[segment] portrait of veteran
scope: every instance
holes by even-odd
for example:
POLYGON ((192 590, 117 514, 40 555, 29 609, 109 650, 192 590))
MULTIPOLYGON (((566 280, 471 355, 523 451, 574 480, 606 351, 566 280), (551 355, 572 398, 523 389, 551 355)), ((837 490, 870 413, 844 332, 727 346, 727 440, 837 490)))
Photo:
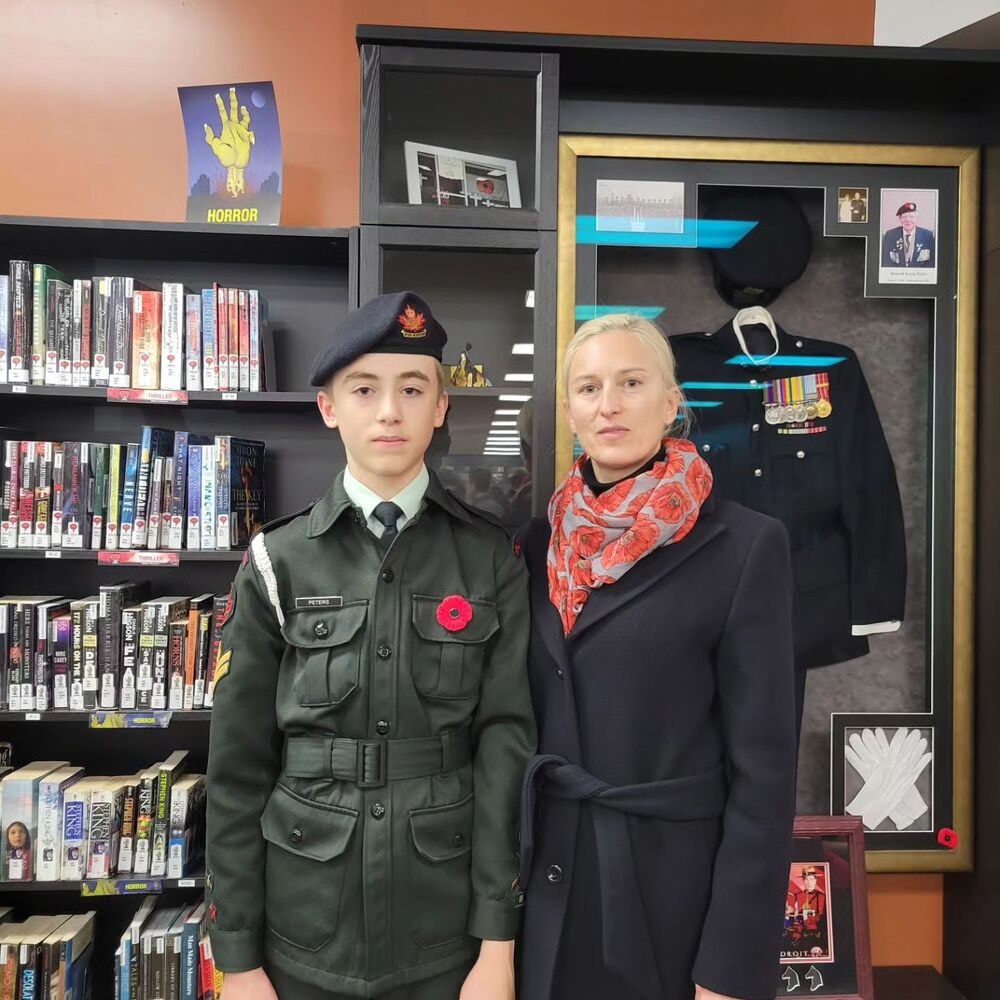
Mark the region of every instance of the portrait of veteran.
POLYGON ((450 495, 424 461, 434 430, 443 423, 448 402, 440 363, 446 334, 425 301, 410 291, 371 300, 342 322, 310 372, 323 422, 341 435, 348 464, 317 503, 263 527, 254 535, 223 617, 208 765, 207 885, 209 929, 216 965, 226 973, 222 1000, 335 1000, 340 997, 381 997, 398 1000, 513 1000, 513 944, 520 918, 517 829, 522 778, 536 743, 526 665, 528 598, 525 568, 499 523, 450 495))
POLYGON ((528 662, 540 746, 527 771, 522 810, 521 882, 526 894, 524 925, 518 948, 519 1000, 771 1000, 776 994, 793 823, 795 758, 791 571, 787 536, 780 522, 712 495, 712 473, 693 445, 682 437, 684 404, 669 345, 657 327, 637 316, 617 314, 585 322, 567 347, 562 375, 566 414, 584 452, 552 496, 547 519, 536 519, 517 536, 530 574, 532 620, 528 662))
POLYGON ((936 266, 934 233, 929 229, 918 226, 918 208, 914 201, 906 201, 895 211, 900 225, 886 231, 883 237, 881 263, 882 267, 908 267, 931 268, 936 266))

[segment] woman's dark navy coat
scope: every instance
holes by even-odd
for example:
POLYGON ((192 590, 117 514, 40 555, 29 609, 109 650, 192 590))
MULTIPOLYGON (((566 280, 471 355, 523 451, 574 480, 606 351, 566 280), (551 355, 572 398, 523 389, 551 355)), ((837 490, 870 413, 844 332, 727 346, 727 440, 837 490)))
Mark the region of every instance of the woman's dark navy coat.
POLYGON ((529 524, 516 541, 530 569, 532 601, 530 676, 539 730, 539 765, 526 786, 522 847, 522 884, 526 891, 523 930, 518 947, 519 1000, 688 1000, 697 984, 731 997, 770 1000, 775 997, 794 808, 795 760, 790 562, 786 535, 779 522, 726 501, 709 499, 690 535, 639 560, 617 583, 594 590, 567 639, 549 598, 545 563, 550 527, 540 519, 529 524))

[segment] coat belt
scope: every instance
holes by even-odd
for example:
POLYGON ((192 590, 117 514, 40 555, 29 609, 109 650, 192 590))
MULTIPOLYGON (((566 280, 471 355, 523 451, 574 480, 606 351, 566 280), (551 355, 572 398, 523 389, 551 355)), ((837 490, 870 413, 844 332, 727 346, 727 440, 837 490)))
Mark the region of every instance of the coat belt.
POLYGON ((528 764, 522 791, 521 828, 521 886, 526 888, 534 854, 533 831, 537 795, 588 803, 596 840, 601 901, 603 962, 642 995, 655 998, 661 997, 660 979, 649 929, 644 918, 638 880, 627 822, 628 815, 671 821, 685 821, 716 818, 724 812, 728 791, 723 765, 701 774, 634 785, 612 786, 559 755, 536 755, 528 764))
POLYGON ((378 788, 390 781, 421 777, 452 771, 469 763, 471 759, 471 743, 469 726, 435 736, 405 739, 357 739, 333 736, 313 737, 290 737, 286 740, 283 776, 313 778, 330 778, 351 782, 361 788, 378 788))

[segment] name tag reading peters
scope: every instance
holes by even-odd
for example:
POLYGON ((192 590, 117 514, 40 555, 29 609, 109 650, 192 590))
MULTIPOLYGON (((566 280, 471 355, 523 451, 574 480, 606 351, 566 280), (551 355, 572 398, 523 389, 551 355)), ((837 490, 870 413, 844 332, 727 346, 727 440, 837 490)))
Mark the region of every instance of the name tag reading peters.
POLYGON ((295 598, 295 605, 296 609, 309 608, 338 608, 343 606, 344 601, 342 596, 334 595, 329 596, 301 597, 295 598))

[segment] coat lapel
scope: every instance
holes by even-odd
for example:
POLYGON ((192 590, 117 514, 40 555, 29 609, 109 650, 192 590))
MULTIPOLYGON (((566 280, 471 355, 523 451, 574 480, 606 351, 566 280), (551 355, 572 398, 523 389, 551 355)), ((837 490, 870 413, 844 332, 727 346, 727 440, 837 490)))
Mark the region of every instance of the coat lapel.
MULTIPOLYGON (((724 531, 724 525, 704 517, 708 510, 707 505, 702 517, 689 536, 678 543, 665 546, 641 559, 613 584, 602 586, 592 592, 568 637, 568 641, 574 641, 585 631, 614 613, 653 585, 660 581, 724 531)), ((561 633, 561 625, 553 607, 553 616, 561 633)))

